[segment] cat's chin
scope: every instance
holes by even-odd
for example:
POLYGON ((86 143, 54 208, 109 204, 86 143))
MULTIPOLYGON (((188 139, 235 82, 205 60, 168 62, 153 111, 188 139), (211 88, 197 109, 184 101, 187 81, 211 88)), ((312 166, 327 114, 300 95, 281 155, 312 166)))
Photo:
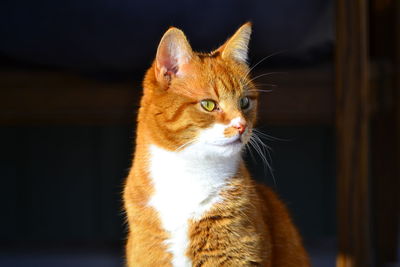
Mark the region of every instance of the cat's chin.
POLYGON ((243 144, 240 140, 236 140, 234 141, 226 144, 220 145, 222 144, 207 144, 206 148, 207 147, 205 152, 211 156, 212 157, 224 157, 228 158, 234 156, 236 156, 240 154, 243 148, 243 144))
POLYGON ((202 159, 202 158, 207 159, 213 159, 232 158, 236 157, 240 155, 243 149, 244 145, 240 139, 222 144, 220 143, 198 143, 188 146, 180 151, 179 153, 183 156, 187 158, 202 159))

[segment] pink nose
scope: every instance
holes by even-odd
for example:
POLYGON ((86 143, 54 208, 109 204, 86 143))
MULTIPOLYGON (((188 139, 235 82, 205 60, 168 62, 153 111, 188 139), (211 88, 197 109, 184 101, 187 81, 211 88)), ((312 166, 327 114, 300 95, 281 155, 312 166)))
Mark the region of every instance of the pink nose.
POLYGON ((246 125, 241 123, 239 123, 233 126, 233 127, 237 129, 238 129, 239 133, 242 134, 243 134, 243 133, 246 129, 246 125))

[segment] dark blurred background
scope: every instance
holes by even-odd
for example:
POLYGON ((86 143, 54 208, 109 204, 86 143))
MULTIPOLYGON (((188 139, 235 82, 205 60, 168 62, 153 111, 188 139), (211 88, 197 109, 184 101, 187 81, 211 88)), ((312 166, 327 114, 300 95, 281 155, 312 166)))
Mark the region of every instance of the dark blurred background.
POLYGON ((179 27, 186 33, 195 51, 209 51, 218 47, 244 22, 252 20, 254 28, 250 48, 250 66, 269 56, 253 70, 253 76, 264 75, 256 80, 264 89, 273 91, 262 94, 258 127, 265 133, 284 140, 264 140, 271 148, 271 171, 263 165, 260 158, 253 159, 248 152, 245 157, 254 176, 274 188, 287 204, 302 234, 315 266, 381 266, 398 261, 398 198, 395 190, 400 173, 397 165, 399 124, 398 91, 399 4, 396 0, 372 1, 361 4, 349 3, 344 0, 222 1, 118 1, 108 0, 86 1, 17 1, 0 1, 0 266, 12 267, 27 266, 87 266, 123 266, 123 250, 126 226, 122 209, 121 192, 132 158, 135 134, 135 122, 143 75, 153 60, 159 40, 169 26, 179 27), (364 124, 365 92, 378 98, 368 98, 368 127, 358 127, 364 124), (363 265, 360 254, 372 252, 367 265, 363 265), (355 234, 339 222, 355 226, 361 234, 355 234), (349 265, 341 259, 341 254, 354 258, 349 265), (342 92, 354 92, 348 98, 342 99, 342 92), (383 172, 385 180, 373 179, 383 172), (349 143, 342 141, 346 136, 351 136, 349 143), (348 125, 345 118, 354 118, 348 125), (344 154, 353 156, 349 162, 344 154))

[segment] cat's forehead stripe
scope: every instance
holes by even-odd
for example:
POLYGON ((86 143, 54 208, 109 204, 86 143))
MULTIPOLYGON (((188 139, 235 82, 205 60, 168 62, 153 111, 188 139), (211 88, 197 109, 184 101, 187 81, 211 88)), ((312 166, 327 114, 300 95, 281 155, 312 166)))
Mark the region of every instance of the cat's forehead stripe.
POLYGON ((219 96, 226 95, 226 94, 231 95, 238 96, 242 94, 243 86, 246 81, 245 73, 241 73, 241 71, 231 66, 217 57, 209 57, 201 56, 201 67, 200 71, 204 73, 209 77, 205 78, 210 82, 214 89, 214 94, 219 96), (218 90, 218 93, 215 91, 218 90))
POLYGON ((218 91, 220 90, 223 92, 219 93, 221 95, 234 93, 234 95, 236 95, 240 89, 241 86, 239 84, 234 77, 228 74, 224 75, 218 76, 216 78, 216 86, 218 91))
POLYGON ((217 99, 221 98, 220 97, 218 89, 218 86, 214 85, 211 87, 213 87, 215 95, 216 95, 217 99))

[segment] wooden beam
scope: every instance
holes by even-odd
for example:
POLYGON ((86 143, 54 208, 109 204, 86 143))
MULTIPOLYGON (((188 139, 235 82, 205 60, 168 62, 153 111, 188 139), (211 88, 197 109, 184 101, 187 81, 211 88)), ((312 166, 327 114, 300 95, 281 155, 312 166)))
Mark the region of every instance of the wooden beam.
POLYGON ((371 59, 376 70, 372 84, 373 99, 374 101, 371 125, 371 147, 372 151, 371 160, 373 219, 373 235, 376 266, 383 266, 398 261, 399 227, 400 199, 398 191, 400 187, 400 167, 398 163, 400 159, 400 124, 399 120, 400 108, 398 104, 400 100, 400 63, 399 59, 400 51, 400 3, 396 0, 389 0, 383 1, 373 0, 370 11, 371 21, 371 45, 370 49, 371 59))
POLYGON ((369 266, 372 256, 370 230, 371 226, 369 200, 370 202, 369 183, 369 101, 369 87, 367 17, 367 2, 362 0, 351 1, 345 0, 338 0, 336 12, 336 35, 337 39, 336 48, 336 119, 337 153, 337 206, 338 228, 338 246, 337 267, 360 267, 369 266))
POLYGON ((138 103, 138 97, 141 93, 140 82, 136 84, 100 82, 85 78, 78 75, 59 72, 12 71, 0 73, 0 125, 18 126, 31 125, 104 125, 135 123, 135 113, 138 103))
MULTIPOLYGON (((0 125, 18 126, 19 125, 112 125, 131 124, 135 122, 136 112, 142 91, 140 78, 130 83, 110 83, 91 80, 78 75, 60 72, 4 71, 0 75, 0 125)), ((260 108, 260 124, 279 125, 331 124, 333 120, 333 69, 328 67, 320 67, 316 69, 303 69, 285 70, 286 74, 280 74, 275 71, 264 70, 253 75, 255 77, 261 73, 271 72, 271 74, 256 80, 261 89, 273 89, 268 93, 262 93, 260 108), (277 86, 270 86, 271 82, 277 86)))

